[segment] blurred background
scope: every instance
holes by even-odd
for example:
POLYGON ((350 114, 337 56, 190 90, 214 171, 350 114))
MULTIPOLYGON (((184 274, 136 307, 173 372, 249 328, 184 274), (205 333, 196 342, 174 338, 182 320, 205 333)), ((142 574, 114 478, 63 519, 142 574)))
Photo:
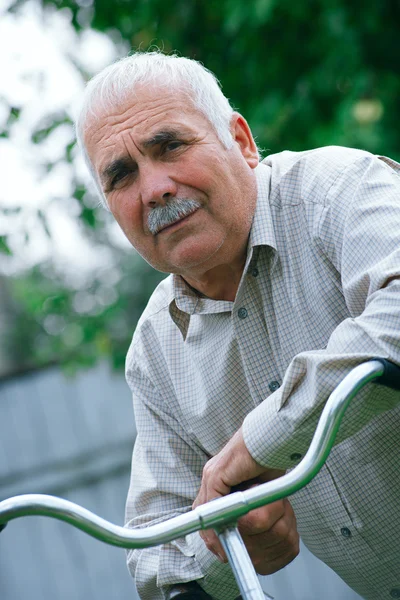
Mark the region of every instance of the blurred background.
MULTIPOLYGON (((152 290, 163 275, 154 271, 134 252, 98 201, 74 141, 73 121, 86 80, 107 64, 131 51, 156 47, 200 60, 219 77, 225 94, 248 121, 265 154, 336 144, 361 148, 399 160, 398 109, 400 93, 400 5, 397 0, 371 0, 279 0, 112 0, 0 0, 0 499, 22 492, 56 493, 72 499, 116 522, 122 523, 135 430, 129 392, 123 380, 123 362, 134 328, 152 290)), ((133 586, 125 570, 123 551, 106 548, 61 524, 28 519, 9 525, 0 538, 0 595, 3 600, 85 598, 135 598, 133 586)), ((277 576, 276 599, 316 600, 336 590, 332 598, 356 598, 348 589, 333 587, 340 584, 323 570, 320 576, 304 551, 294 576, 304 582, 293 586, 293 577, 277 576), (302 575, 310 568, 312 586, 302 575)))

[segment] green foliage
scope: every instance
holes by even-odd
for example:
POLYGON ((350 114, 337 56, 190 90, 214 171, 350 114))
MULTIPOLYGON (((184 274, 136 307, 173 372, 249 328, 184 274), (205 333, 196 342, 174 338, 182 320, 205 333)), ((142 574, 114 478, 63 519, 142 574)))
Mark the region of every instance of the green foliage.
POLYGON ((400 92, 400 47, 397 42, 400 17, 400 4, 394 0, 378 3, 374 0, 346 2, 342 0, 321 0, 293 2, 289 0, 255 0, 249 3, 238 0, 221 0, 217 2, 202 0, 175 0, 171 3, 160 0, 96 0, 92 6, 89 2, 43 0, 44 5, 53 5, 71 10, 72 22, 78 31, 87 26, 106 32, 114 39, 122 37, 135 49, 144 50, 156 45, 166 52, 174 51, 201 61, 221 79, 225 93, 247 118, 257 136, 259 144, 274 153, 289 148, 297 150, 332 144, 355 146, 400 158, 397 137, 397 103, 400 92), (378 109, 369 111, 367 105, 359 102, 369 102, 378 109))
POLYGON ((68 125, 73 125, 73 124, 70 118, 63 114, 59 115, 55 114, 47 115, 45 122, 41 123, 40 128, 35 131, 32 136, 32 141, 37 144, 39 144, 45 140, 55 129, 61 125, 70 124, 68 125))
POLYGON ((92 277, 78 288, 67 285, 61 274, 55 271, 53 265, 45 264, 33 269, 25 277, 11 278, 9 291, 13 302, 14 312, 13 336, 8 341, 7 354, 12 357, 14 363, 28 366, 43 365, 56 361, 62 364, 68 372, 74 372, 77 368, 93 366, 100 358, 109 358, 114 368, 122 369, 135 326, 146 305, 150 292, 163 277, 133 253, 120 254, 120 268, 124 275, 120 280, 112 270, 95 272, 92 277))
MULTIPOLYGON (((79 0, 42 0, 43 8, 69 9, 73 25, 78 32, 91 27, 107 34, 116 42, 126 40, 133 49, 145 50, 153 46, 200 60, 220 78, 225 93, 248 120, 260 146, 269 154, 287 149, 300 150, 332 144, 358 147, 399 159, 397 102, 400 95, 400 51, 398 27, 400 20, 400 4, 396 1, 348 0, 254 0, 250 3, 239 0, 112 0, 79 0)), ((109 356, 115 365, 121 365, 133 329, 152 287, 160 277, 135 256, 122 254, 117 259, 123 275, 115 289, 118 296, 114 303, 88 312, 77 310, 76 291, 47 267, 38 268, 23 279, 13 282, 13 290, 18 306, 18 334, 20 342, 31 339, 35 360, 41 362, 55 356, 71 365, 93 363, 101 356, 109 356)), ((103 209, 97 208, 77 178, 73 195, 79 203, 81 226, 94 241, 104 243, 106 235, 103 209)), ((70 122, 65 115, 51 115, 33 135, 33 141, 40 145, 57 126, 70 122)), ((19 116, 19 108, 13 107, 10 112, 5 131, 0 133, 4 138, 19 116)), ((83 292, 95 298, 102 285, 94 278, 83 292)), ((75 144, 69 143, 65 150, 65 161, 72 162, 75 144)), ((0 238, 0 252, 9 253, 5 236, 0 238)), ((41 215, 43 227, 48 231, 45 215, 41 215)), ((12 10, 18 10, 19 0, 12 10)))
POLYGON ((6 236, 0 236, 0 253, 8 255, 11 255, 12 253, 12 252, 7 243, 6 236))

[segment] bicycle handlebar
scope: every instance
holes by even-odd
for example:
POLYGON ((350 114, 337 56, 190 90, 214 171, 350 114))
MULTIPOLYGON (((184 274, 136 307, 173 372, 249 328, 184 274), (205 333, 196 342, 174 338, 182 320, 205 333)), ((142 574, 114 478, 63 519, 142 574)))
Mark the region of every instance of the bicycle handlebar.
POLYGON ((143 548, 163 544, 202 529, 223 529, 254 509, 277 500, 291 495, 309 483, 321 469, 333 445, 343 415, 350 402, 362 387, 373 381, 400 391, 400 368, 384 359, 373 359, 354 368, 342 381, 330 396, 323 410, 310 446, 305 456, 295 468, 280 478, 241 492, 236 492, 208 503, 161 523, 137 530, 127 529, 113 524, 78 505, 63 499, 45 495, 35 494, 16 496, 0 502, 0 528, 13 519, 30 515, 47 516, 63 520, 105 543, 126 548, 143 548))
POLYGON ((373 359, 381 363, 384 369, 383 374, 375 379, 374 383, 380 384, 391 388, 400 391, 400 367, 392 362, 382 358, 377 358, 373 359))

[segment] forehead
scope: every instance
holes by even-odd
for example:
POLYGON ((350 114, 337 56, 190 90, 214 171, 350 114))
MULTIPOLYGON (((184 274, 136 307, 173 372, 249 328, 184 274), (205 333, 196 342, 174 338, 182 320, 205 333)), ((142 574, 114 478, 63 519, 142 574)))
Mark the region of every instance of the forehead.
POLYGON ((155 135, 159 131, 167 129, 181 130, 184 132, 209 131, 213 129, 207 118, 198 110, 189 94, 181 90, 171 90, 153 85, 139 88, 122 101, 112 106, 95 110, 96 116, 89 118, 85 129, 84 140, 90 158, 95 166, 99 154, 120 151, 125 144, 125 136, 133 136, 136 145, 155 135))

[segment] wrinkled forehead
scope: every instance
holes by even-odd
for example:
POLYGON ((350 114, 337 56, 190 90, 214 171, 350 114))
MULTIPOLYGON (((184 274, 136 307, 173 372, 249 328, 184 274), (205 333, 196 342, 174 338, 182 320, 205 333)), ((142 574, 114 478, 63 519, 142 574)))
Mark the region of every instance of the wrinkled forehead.
POLYGON ((196 107, 190 95, 184 90, 172 90, 165 87, 147 86, 136 90, 114 104, 100 106, 87 122, 84 138, 86 157, 93 172, 98 176, 109 162, 127 154, 127 148, 133 144, 139 152, 156 145, 156 140, 174 139, 182 137, 191 138, 199 136, 203 137, 211 133, 215 134, 212 125, 206 116, 196 107))
POLYGON ((164 104, 165 110, 172 111, 176 106, 177 110, 200 115, 208 121, 204 114, 196 104, 192 92, 180 82, 170 86, 167 81, 156 81, 136 84, 133 89, 113 90, 112 85, 105 95, 100 90, 92 96, 91 101, 83 120, 82 133, 84 137, 91 128, 106 120, 111 120, 118 115, 122 117, 129 114, 132 118, 136 114, 140 115, 144 108, 156 110, 164 104))

